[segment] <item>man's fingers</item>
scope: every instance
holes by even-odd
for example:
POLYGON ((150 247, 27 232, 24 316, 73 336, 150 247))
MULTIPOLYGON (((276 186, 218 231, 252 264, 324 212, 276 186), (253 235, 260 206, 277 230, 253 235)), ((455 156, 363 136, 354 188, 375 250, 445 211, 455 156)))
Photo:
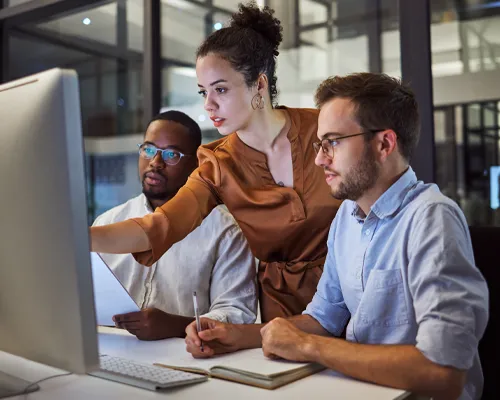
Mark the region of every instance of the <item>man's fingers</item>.
POLYGON ((186 334, 186 338, 185 340, 187 344, 189 339, 192 343, 200 347, 201 343, 196 327, 196 323, 192 323, 187 326, 185 330, 186 334))
POLYGON ((264 335, 268 332, 270 325, 271 324, 267 324, 265 325, 260 329, 260 333, 263 338, 264 336, 264 335))
POLYGON ((213 328, 207 329, 199 332, 198 334, 199 338, 205 341, 220 340, 226 338, 227 334, 227 331, 224 325, 215 325, 213 328))
POLYGON ((123 328, 129 331, 132 330, 139 330, 142 328, 142 324, 138 322, 127 322, 121 324, 123 328))
POLYGON ((140 330, 138 329, 129 329, 123 328, 125 329, 130 333, 135 336, 138 336, 136 335, 140 334, 140 330))
POLYGON ((195 346, 201 346, 201 341, 209 341, 227 337, 226 336, 224 325, 226 324, 221 324, 220 322, 206 318, 200 318, 201 331, 199 333, 198 331, 196 322, 193 322, 187 326, 185 330, 186 334, 186 340, 189 338, 195 346))
POLYGON ((123 314, 118 314, 114 316, 113 315, 113 320, 118 328, 127 329, 127 324, 134 323, 136 324, 141 322, 142 320, 142 315, 140 311, 139 312, 135 312, 123 314))
POLYGON ((212 357, 215 353, 213 349, 209 346, 204 344, 203 351, 202 353, 200 346, 192 345, 187 345, 186 347, 186 351, 190 353, 195 358, 205 358, 212 357))
POLYGON ((196 343, 196 339, 187 337, 185 339, 186 346, 199 347, 201 346, 201 340, 200 342, 198 338, 198 343, 196 343))
POLYGON ((221 324, 217 321, 213 320, 209 320, 207 324, 207 327, 203 329, 214 329, 221 324))
POLYGON ((125 329, 122 322, 116 321, 115 324, 116 327, 121 329, 125 329))
MULTIPOLYGON (((209 318, 200 318, 200 322, 201 330, 211 329, 215 327, 218 323, 218 321, 213 320, 209 318)), ((196 321, 195 323, 195 328, 196 326, 196 321)))
POLYGON ((197 331, 195 322, 193 322, 188 325, 185 330, 187 336, 192 338, 197 331))
POLYGON ((135 312, 124 314, 118 314, 114 316, 113 315, 113 320, 115 323, 132 322, 136 322, 141 320, 142 315, 140 311, 139 312, 135 312))
POLYGON ((264 348, 263 349, 263 353, 265 357, 272 359, 276 359, 277 357, 270 351, 264 348))

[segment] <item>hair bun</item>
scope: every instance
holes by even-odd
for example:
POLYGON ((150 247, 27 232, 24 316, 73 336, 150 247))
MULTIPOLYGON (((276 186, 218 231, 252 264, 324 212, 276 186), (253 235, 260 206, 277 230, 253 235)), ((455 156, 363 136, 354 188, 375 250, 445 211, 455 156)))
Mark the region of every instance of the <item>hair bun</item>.
POLYGON ((276 56, 278 54, 277 50, 283 38, 281 22, 273 16, 274 10, 267 6, 262 9, 259 8, 256 3, 251 2, 246 5, 242 3, 239 4, 239 11, 233 15, 230 24, 230 26, 234 27, 252 29, 256 31, 268 40, 272 45, 276 56))

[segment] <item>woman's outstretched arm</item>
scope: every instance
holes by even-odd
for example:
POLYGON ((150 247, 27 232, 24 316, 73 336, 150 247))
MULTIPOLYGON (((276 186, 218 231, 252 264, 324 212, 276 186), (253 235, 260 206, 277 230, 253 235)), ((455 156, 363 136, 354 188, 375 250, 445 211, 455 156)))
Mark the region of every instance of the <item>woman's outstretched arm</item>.
POLYGON ((128 220, 103 226, 95 226, 90 228, 91 248, 92 252, 116 254, 137 253, 146 251, 150 249, 150 243, 147 235, 138 223, 132 220, 128 220))

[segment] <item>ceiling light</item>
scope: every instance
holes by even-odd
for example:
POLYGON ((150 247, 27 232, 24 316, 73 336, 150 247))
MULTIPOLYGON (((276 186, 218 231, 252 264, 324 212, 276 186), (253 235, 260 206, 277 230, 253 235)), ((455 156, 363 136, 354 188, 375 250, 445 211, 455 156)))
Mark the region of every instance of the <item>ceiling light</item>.
POLYGON ((83 22, 84 25, 89 25, 91 24, 91 20, 88 18, 84 18, 82 22, 83 22))
POLYGON ((218 22, 214 24, 214 29, 216 30, 220 30, 222 28, 222 24, 219 22, 218 22))

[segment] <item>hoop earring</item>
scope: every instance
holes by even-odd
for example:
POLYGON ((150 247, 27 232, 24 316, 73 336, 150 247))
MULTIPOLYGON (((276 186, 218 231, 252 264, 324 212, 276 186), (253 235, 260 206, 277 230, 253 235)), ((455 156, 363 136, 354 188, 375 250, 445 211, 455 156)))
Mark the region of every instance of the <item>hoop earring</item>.
POLYGON ((263 109, 265 104, 265 102, 263 96, 258 93, 252 98, 251 103, 251 105, 254 110, 259 109, 263 109))

